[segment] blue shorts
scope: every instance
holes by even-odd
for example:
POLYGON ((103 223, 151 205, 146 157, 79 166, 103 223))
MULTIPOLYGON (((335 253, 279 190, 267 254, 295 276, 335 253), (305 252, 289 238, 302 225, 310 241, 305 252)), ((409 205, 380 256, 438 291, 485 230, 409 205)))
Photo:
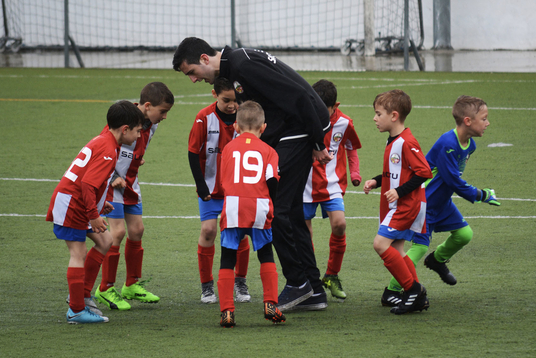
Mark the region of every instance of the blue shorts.
POLYGON ((83 230, 66 227, 54 224, 53 231, 57 238, 62 240, 69 241, 86 242, 86 235, 93 233, 92 229, 83 230))
POLYGON ((138 215, 142 215, 142 203, 141 203, 134 205, 127 205, 120 203, 111 202, 111 203, 114 208, 110 213, 106 215, 107 218, 120 219, 124 219, 124 214, 138 215))
POLYGON ((253 246, 253 250, 256 251, 272 241, 272 229, 238 228, 225 228, 221 233, 221 246, 230 249, 234 250, 238 250, 239 245, 241 241, 244 237, 246 235, 250 236, 253 246))
POLYGON ((328 201, 309 203, 303 203, 304 214, 305 220, 310 220, 316 216, 316 211, 319 204, 321 207, 322 215, 323 219, 328 217, 328 212, 337 211, 345 211, 344 202, 342 198, 334 198, 336 199, 326 200, 328 201))
POLYGON ((205 221, 211 219, 217 219, 223 208, 223 204, 224 200, 222 199, 212 199, 208 201, 204 201, 200 198, 198 198, 198 203, 201 221, 205 221))
POLYGON ((379 229, 377 234, 390 239, 395 240, 401 240, 412 241, 412 240, 414 236, 415 232, 409 229, 401 231, 395 229, 384 225, 380 225, 379 229))
POLYGON ((454 204, 452 204, 442 212, 441 218, 437 221, 435 221, 427 215, 427 219, 426 226, 427 232, 424 234, 416 234, 413 241, 418 244, 429 246, 432 236, 432 232, 449 232, 457 230, 462 228, 469 225, 468 224, 463 217, 457 208, 454 204))

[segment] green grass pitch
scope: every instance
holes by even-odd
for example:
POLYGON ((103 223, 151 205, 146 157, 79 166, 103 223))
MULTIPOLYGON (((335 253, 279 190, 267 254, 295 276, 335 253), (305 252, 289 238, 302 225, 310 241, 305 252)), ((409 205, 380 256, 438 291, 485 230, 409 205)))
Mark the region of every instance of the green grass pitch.
MULTIPOLYGON (((536 234, 536 101, 536 74, 467 73, 309 72, 301 73, 311 84, 324 77, 337 84, 342 111, 353 119, 364 148, 358 151, 363 179, 379 174, 387 135, 376 131, 371 104, 376 94, 398 87, 410 94, 414 107, 406 122, 426 153, 441 134, 455 126, 450 107, 461 93, 481 97, 488 103, 490 124, 483 138, 476 138, 477 150, 469 161, 464 178, 475 186, 495 188, 501 207, 469 203, 461 199, 454 200, 474 230, 474 240, 454 257, 449 266, 458 279, 458 284, 450 288, 420 262, 417 271, 428 291, 431 307, 427 312, 396 316, 380 305, 380 297, 390 277, 371 245, 377 228, 379 195, 362 195, 362 188, 349 187, 345 200, 346 204, 348 247, 340 276, 349 298, 342 304, 329 297, 329 307, 323 312, 287 313, 287 323, 275 326, 262 319, 262 289, 257 258, 252 251, 248 280, 253 302, 236 305, 237 327, 225 330, 219 326, 219 306, 201 304, 196 250, 200 226, 195 191, 187 160, 187 137, 197 111, 213 102, 209 84, 191 84, 186 76, 166 70, 0 69, 0 357, 130 356, 135 357, 212 357, 216 356, 263 357, 530 357, 536 356, 536 234), (142 87, 150 81, 163 81, 176 96, 176 103, 151 142, 139 174, 144 201, 144 279, 152 278, 147 288, 162 298, 159 304, 134 303, 131 312, 108 311, 99 305, 110 319, 108 324, 70 326, 65 321, 67 288, 66 271, 69 256, 65 244, 56 239, 44 217, 54 187, 80 149, 103 128, 108 107, 117 99, 137 100, 142 87)), ((328 220, 313 220, 314 240, 319 269, 323 272, 327 264, 329 228, 328 220)), ((121 287, 126 276, 123 255, 119 267, 117 286, 121 287)), ((435 234, 431 250, 444 240, 447 234, 435 234)), ((213 273, 216 279, 220 253, 217 249, 213 273)), ((285 282, 280 272, 280 289, 285 282)))

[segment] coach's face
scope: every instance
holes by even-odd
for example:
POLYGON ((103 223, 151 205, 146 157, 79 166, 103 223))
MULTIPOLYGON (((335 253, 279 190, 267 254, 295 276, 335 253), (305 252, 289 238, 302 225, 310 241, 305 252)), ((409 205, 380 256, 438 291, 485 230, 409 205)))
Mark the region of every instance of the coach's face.
POLYGON ((212 65, 211 59, 208 55, 204 54, 200 57, 200 64, 190 64, 185 61, 180 65, 180 71, 190 78, 193 83, 200 82, 204 80, 206 83, 213 84, 215 79, 219 73, 213 64, 212 65))

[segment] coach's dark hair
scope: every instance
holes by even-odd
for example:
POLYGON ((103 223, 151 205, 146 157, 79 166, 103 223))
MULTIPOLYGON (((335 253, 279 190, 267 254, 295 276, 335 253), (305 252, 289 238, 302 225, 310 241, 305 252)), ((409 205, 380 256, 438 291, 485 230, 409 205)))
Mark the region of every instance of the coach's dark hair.
POLYGON ((486 102, 478 97, 473 97, 464 95, 460 95, 453 106, 452 113, 457 125, 461 125, 463 123, 463 119, 466 117, 474 118, 482 108, 483 106, 487 106, 486 102))
POLYGON ((327 107, 332 107, 336 104, 337 98, 337 90, 334 84, 330 81, 323 79, 312 85, 313 88, 322 100, 327 107))
POLYGON ((174 104, 174 95, 164 83, 160 82, 151 82, 144 87, 141 92, 140 97, 140 104, 144 104, 148 102, 153 106, 158 106, 164 103, 172 105, 174 104))
POLYGON ((119 128, 124 125, 128 125, 131 130, 138 126, 143 124, 145 119, 143 114, 139 108, 135 105, 128 101, 124 100, 114 103, 109 109, 107 115, 107 122, 110 129, 115 129, 119 128))
POLYGON ((200 64, 200 58, 202 54, 206 54, 211 57, 216 55, 217 52, 205 41, 199 38, 194 37, 190 37, 184 39, 179 45, 175 52, 173 60, 173 69, 180 72, 180 67, 182 63, 186 61, 187 64, 200 64))
POLYGON ((214 90, 218 96, 222 91, 234 90, 234 88, 232 84, 227 78, 221 77, 217 77, 214 82, 214 90))
POLYGON ((412 105, 410 97, 403 90, 395 89, 390 91, 378 94, 375 99, 373 103, 373 107, 376 108, 376 105, 381 105, 389 114, 394 111, 398 112, 400 121, 403 123, 411 111, 412 105))

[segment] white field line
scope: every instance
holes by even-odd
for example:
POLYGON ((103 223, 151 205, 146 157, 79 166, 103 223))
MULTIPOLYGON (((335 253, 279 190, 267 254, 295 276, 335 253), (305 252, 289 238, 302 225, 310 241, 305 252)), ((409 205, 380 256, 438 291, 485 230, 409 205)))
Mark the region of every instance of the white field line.
MULTIPOLYGON (((466 219, 536 219, 536 216, 465 216, 466 219)), ((143 218, 146 219, 200 219, 200 216, 145 216, 144 214, 143 218)), ((0 213, 0 217, 32 217, 45 218, 47 215, 39 214, 26 214, 8 213, 6 214, 0 213)), ((358 217, 345 217, 345 219, 350 220, 378 220, 377 216, 368 217, 366 216, 362 216, 358 217)), ((315 219, 323 219, 319 217, 315 217, 315 219)))
MULTIPOLYGON (((0 178, 0 180, 5 181, 23 181, 44 182, 59 182, 59 179, 48 179, 26 178, 0 178)), ((162 183, 138 182, 142 185, 161 186, 184 187, 195 187, 195 184, 166 183, 162 183)), ((519 201, 536 202, 536 199, 516 198, 501 198, 497 197, 497 200, 514 201, 519 201)), ((346 191, 346 193, 351 194, 357 194, 364 195, 365 193, 361 191, 346 191)), ((370 194, 374 195, 378 195, 381 193, 377 192, 371 192, 370 194)), ((458 196, 453 196, 453 198, 461 198, 458 196)))

